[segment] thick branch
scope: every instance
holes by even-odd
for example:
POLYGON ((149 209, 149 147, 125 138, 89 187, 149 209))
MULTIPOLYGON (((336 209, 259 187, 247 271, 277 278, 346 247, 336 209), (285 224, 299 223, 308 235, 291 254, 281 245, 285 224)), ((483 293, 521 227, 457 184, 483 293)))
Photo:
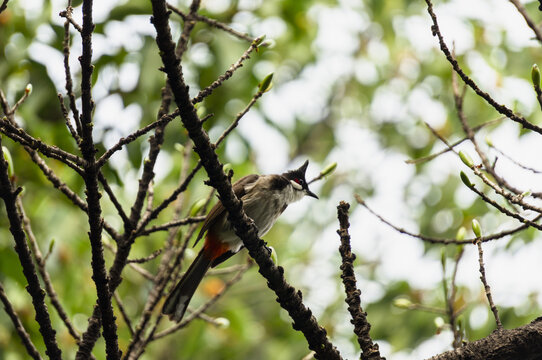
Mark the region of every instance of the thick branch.
POLYGON ((536 319, 531 323, 514 329, 497 331, 484 338, 467 344, 455 350, 446 352, 431 358, 431 360, 535 360, 540 359, 540 354, 542 354, 542 317, 536 319))
POLYGON ((337 232, 340 236, 341 244, 339 249, 342 259, 342 263, 341 267, 342 272, 341 276, 345 288, 346 296, 345 302, 348 304, 348 310, 352 317, 351 323, 354 325, 354 332, 357 336, 358 342, 362 351, 361 360, 375 360, 386 359, 380 356, 378 344, 373 343, 372 339, 369 334, 371 326, 367 319, 367 313, 362 310, 360 297, 361 291, 357 288, 353 262, 356 257, 351 251, 350 240, 350 236, 348 232, 349 224, 348 212, 350 205, 342 200, 337 208, 340 228, 337 232))
POLYGON ((277 295, 277 300, 283 308, 287 310, 294 321, 294 329, 302 331, 309 343, 309 347, 316 352, 316 357, 320 359, 341 359, 340 355, 336 348, 328 341, 325 330, 319 326, 311 311, 302 304, 301 292, 298 292, 285 281, 282 267, 276 267, 270 258, 262 240, 258 238, 256 226, 244 213, 241 203, 236 197, 232 190, 230 181, 222 170, 222 166, 210 143, 207 133, 203 131, 199 118, 189 96, 188 88, 185 84, 179 59, 175 55, 175 45, 172 39, 168 21, 168 10, 164 0, 152 0, 153 14, 153 23, 157 32, 157 42, 164 66, 177 106, 180 110, 181 119, 195 145, 195 150, 200 157, 210 179, 210 183, 217 189, 222 203, 229 213, 229 220, 251 255, 259 265, 261 274, 267 279, 268 285, 277 295))
POLYGON ((111 301, 111 295, 105 265, 102 242, 102 234, 103 222, 101 218, 100 192, 98 186, 98 176, 99 170, 97 166, 95 157, 96 151, 93 142, 92 127, 92 113, 94 106, 91 93, 91 79, 93 70, 92 59, 92 34, 94 27, 92 16, 92 10, 93 4, 92 0, 83 0, 82 53, 80 59, 82 74, 81 86, 82 114, 81 118, 82 132, 81 152, 86 162, 84 170, 84 179, 86 187, 86 198, 88 207, 89 235, 92 253, 92 267, 93 273, 92 277, 96 285, 98 301, 100 310, 104 337, 106 344, 107 359, 120 359, 120 351, 118 345, 117 329, 111 301))

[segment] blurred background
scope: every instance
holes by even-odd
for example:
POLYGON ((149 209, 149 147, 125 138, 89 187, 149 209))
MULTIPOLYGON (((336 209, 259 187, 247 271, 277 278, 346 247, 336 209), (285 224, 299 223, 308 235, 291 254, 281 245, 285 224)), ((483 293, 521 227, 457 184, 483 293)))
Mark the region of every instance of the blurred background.
MULTIPOLYGON (((436 309, 445 309, 443 278, 449 281, 458 247, 431 245, 396 232, 357 204, 353 195, 357 193, 377 212, 401 228, 430 236, 453 239, 462 225, 469 229, 472 218, 478 218, 485 234, 515 227, 518 223, 493 210, 461 183, 458 171, 467 169, 452 152, 414 165, 404 162, 426 156, 446 148, 423 123, 429 124, 452 143, 465 137, 453 105, 450 66, 438 48, 424 0, 325 0, 319 1, 203 0, 200 13, 255 37, 265 34, 271 46, 251 55, 251 59, 198 107, 200 114, 214 113, 204 126, 215 141, 257 91, 259 81, 274 72, 273 85, 218 150, 222 162, 231 164, 237 178, 252 173, 280 173, 310 160, 306 179, 313 178, 330 163, 338 163, 335 172, 310 186, 321 200, 307 199, 290 206, 264 240, 274 247, 289 282, 303 291, 304 299, 345 358, 358 358, 359 348, 350 323, 340 279, 336 207, 341 200, 350 202, 352 247, 357 256, 355 268, 363 306, 372 325, 371 334, 388 360, 420 359, 451 349, 452 333, 438 318, 447 319, 442 313, 394 307, 398 299, 436 309)), ((93 42, 95 139, 102 152, 120 139, 155 120, 165 79, 154 38, 149 0, 95 1, 93 42)), ((462 66, 484 91, 536 124, 542 119, 530 79, 531 66, 541 60, 540 46, 512 3, 498 0, 439 0, 434 3, 443 35, 462 66)), ((11 0, 0 18, 0 86, 11 104, 19 99, 30 82, 34 91, 18 111, 16 120, 33 136, 77 154, 77 147, 64 126, 56 93, 65 94, 62 47, 65 1, 11 0)), ((227 319, 223 328, 198 320, 175 334, 150 344, 142 359, 300 359, 309 353, 304 337, 292 329, 288 314, 280 308, 254 267, 206 314, 227 319)), ((12 153, 18 184, 24 186, 23 201, 43 252, 55 241, 47 266, 63 305, 79 331, 84 331, 96 297, 91 271, 86 217, 48 183, 23 149, 4 137, 3 143, 12 153)), ((505 328, 524 325, 540 314, 541 295, 542 247, 537 231, 530 229, 484 245, 486 273, 505 328)), ((480 130, 476 136, 492 160, 499 157, 496 168, 511 184, 525 190, 540 191, 540 175, 518 167, 494 148, 531 167, 540 168, 541 141, 506 118, 480 130)), ((183 60, 185 76, 193 95, 220 76, 250 45, 206 24, 197 23, 183 60)), ((457 272, 457 308, 464 308, 459 318, 467 341, 486 337, 495 327, 478 274, 478 253, 475 246, 466 246, 457 272)), ((44 349, 14 247, 3 205, 0 209, 0 279, 40 351, 44 349)), ((137 180, 149 148, 147 135, 116 153, 104 170, 124 206, 128 209, 137 191, 137 180)), ((169 125, 155 171, 155 203, 168 196, 176 185, 183 159, 180 149, 188 139, 178 120, 169 125)), ((150 289, 150 282, 127 267, 119 291, 129 316, 137 319, 150 289)), ((26 359, 26 353, 4 311, 0 313, 0 358, 10 360, 26 359)), ((496 119, 501 115, 468 90, 464 110, 471 127, 496 119)), ((185 214, 210 191, 200 170, 182 201, 185 214)), ((155 233, 136 242, 130 258, 143 257, 162 247, 167 234, 155 233)), ((60 177, 83 197, 84 184, 77 174, 59 162, 47 161, 60 177)), ((51 317, 65 357, 73 357, 77 347, 57 316, 51 317)), ((209 276, 194 298, 192 306, 204 303, 228 277, 209 276)), ((79 83, 80 35, 72 28, 71 65, 76 87, 79 83)), ((110 201, 103 197, 104 218, 119 229, 123 228, 110 201)), ((120 347, 125 348, 131 335, 118 315, 120 347)), ((523 1, 531 17, 539 23, 538 1, 523 1)), ((175 37, 180 35, 182 19, 173 13, 170 20, 175 37)), ((74 1, 74 19, 81 24, 81 2, 74 1)), ((94 351, 98 359, 105 358, 103 338, 94 351)), ((141 266, 154 274, 159 260, 153 260, 141 266)), ((171 210, 164 212, 154 224, 170 221, 171 210)), ((224 265, 246 262, 246 252, 224 265)), ((190 2, 182 0, 171 3, 185 11, 190 2)), ((458 148, 476 154, 466 142, 458 148)))

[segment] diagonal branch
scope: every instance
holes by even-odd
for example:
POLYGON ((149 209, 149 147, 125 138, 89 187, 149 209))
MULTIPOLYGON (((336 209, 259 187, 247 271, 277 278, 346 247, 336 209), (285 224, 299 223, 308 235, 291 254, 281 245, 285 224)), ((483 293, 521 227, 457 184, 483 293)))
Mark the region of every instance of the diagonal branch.
POLYGON ((524 127, 540 134, 542 134, 542 128, 529 122, 524 118, 515 114, 513 111, 504 105, 498 103, 487 93, 481 90, 471 78, 467 76, 451 53, 445 42, 440 30, 436 16, 433 10, 433 6, 431 0, 425 0, 428 12, 432 20, 433 24, 431 28, 433 35, 438 37, 440 49, 452 66, 454 70, 461 78, 476 94, 482 98, 497 111, 511 119, 513 121, 518 123, 524 127))
POLYGON ((176 104, 180 110, 181 120, 195 146, 195 150, 201 158, 204 167, 208 173, 211 185, 216 188, 222 203, 229 214, 228 219, 233 226, 237 235, 241 238, 249 253, 259 265, 259 271, 266 279, 270 288, 275 291, 281 306, 286 309, 294 321, 293 328, 303 332, 309 344, 309 348, 316 352, 316 357, 320 359, 341 359, 338 351, 328 339, 325 329, 319 326, 311 311, 302 304, 301 292, 297 291, 285 281, 283 268, 275 266, 262 240, 258 238, 256 226, 244 213, 242 205, 233 192, 229 178, 224 174, 222 167, 206 133, 202 128, 200 120, 192 103, 185 83, 179 58, 175 54, 175 44, 172 39, 168 21, 169 14, 165 1, 161 0, 152 0, 153 16, 153 24, 157 32, 156 40, 162 60, 176 104))
POLYGON ((3 304, 6 312, 12 321, 16 330, 28 353, 33 359, 38 360, 43 359, 30 338, 30 336, 24 327, 19 317, 16 313, 11 304, 6 294, 2 284, 0 282, 0 300, 3 304))
POLYGON ((5 159, 0 138, 0 197, 4 202, 10 226, 10 230, 15 241, 15 249, 22 267, 24 275, 28 283, 27 290, 31 296, 33 305, 36 312, 35 318, 39 325, 39 330, 43 338, 46 348, 46 354, 52 359, 61 359, 61 352, 56 340, 56 332, 52 327, 51 321, 45 300, 45 294, 41 287, 26 239, 21 220, 21 217, 16 207, 16 199, 22 188, 15 189, 9 178, 8 171, 8 165, 5 159))

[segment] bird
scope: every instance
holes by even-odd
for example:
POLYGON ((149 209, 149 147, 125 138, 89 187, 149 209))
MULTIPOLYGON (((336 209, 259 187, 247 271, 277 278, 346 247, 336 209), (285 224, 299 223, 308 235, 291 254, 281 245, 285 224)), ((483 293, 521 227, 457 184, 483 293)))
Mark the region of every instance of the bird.
MULTIPOLYGON (((191 299, 208 269, 217 266, 241 250, 244 246, 242 241, 235 233, 233 227, 227 219, 227 212, 220 201, 209 212, 197 237, 194 247, 205 234, 204 244, 201 250, 177 284, 169 294, 162 308, 162 314, 167 315, 172 321, 181 322, 191 299)), ((235 182, 232 187, 235 194, 242 202, 243 208, 247 216, 253 220, 258 230, 258 236, 262 237, 270 230, 278 218, 289 204, 300 200, 305 196, 313 197, 318 200, 318 196, 309 190, 305 175, 309 163, 308 159, 301 167, 281 174, 260 175, 256 174, 247 175, 235 182)))

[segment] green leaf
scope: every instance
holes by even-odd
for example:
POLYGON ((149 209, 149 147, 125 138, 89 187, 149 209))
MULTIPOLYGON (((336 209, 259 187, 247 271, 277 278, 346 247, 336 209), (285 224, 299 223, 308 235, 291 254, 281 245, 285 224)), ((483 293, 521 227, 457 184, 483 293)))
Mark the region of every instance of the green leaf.
POLYGON ((531 70, 531 76, 532 82, 535 87, 540 86, 541 79, 540 74, 540 72, 537 64, 533 64, 531 70))
POLYGON ((323 177, 333 172, 337 167, 337 162, 333 162, 324 168, 321 173, 323 177))
POLYGON ((472 158, 466 153, 462 151, 459 151, 459 156, 463 163, 470 168, 472 168, 474 165, 472 158))
POLYGON ((466 174, 462 171, 460 173, 460 177, 462 181, 467 187, 472 188, 473 186, 473 185, 470 181, 470 180, 466 174))
POLYGON ((477 238, 480 238, 482 233, 480 223, 475 219, 473 219, 471 225, 472 225, 472 229, 474 233, 477 238))
POLYGON ((14 174, 14 169, 13 160, 11 156, 11 154, 8 148, 4 146, 2 146, 2 150, 4 155, 4 158, 8 165, 8 173, 9 177, 12 177, 14 174))
POLYGON ((264 93, 270 90, 272 86, 273 73, 271 73, 265 77, 259 85, 259 91, 263 93, 264 93))

